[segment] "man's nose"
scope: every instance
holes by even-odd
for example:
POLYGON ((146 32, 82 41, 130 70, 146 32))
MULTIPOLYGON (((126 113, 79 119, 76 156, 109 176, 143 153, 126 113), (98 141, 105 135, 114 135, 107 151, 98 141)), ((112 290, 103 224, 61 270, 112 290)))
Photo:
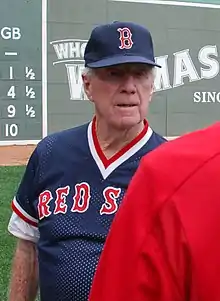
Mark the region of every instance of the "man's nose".
POLYGON ((121 87, 121 93, 135 94, 136 92, 136 86, 134 77, 131 75, 127 75, 129 76, 125 76, 124 80, 121 87))

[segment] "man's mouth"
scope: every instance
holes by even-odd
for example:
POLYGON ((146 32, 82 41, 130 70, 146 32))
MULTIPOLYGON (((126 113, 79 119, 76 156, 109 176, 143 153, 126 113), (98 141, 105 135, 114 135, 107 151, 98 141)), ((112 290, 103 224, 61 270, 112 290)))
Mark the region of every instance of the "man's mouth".
POLYGON ((116 106, 121 107, 133 107, 137 105, 133 104, 119 104, 116 106))

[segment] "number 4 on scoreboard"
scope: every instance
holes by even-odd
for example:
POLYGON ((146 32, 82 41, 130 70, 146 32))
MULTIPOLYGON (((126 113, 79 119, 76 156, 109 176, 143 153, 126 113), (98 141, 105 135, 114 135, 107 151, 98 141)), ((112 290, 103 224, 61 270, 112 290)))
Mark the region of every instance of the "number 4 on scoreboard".
POLYGON ((15 86, 14 85, 10 87, 7 93, 7 96, 13 98, 13 100, 16 96, 15 90, 15 86))

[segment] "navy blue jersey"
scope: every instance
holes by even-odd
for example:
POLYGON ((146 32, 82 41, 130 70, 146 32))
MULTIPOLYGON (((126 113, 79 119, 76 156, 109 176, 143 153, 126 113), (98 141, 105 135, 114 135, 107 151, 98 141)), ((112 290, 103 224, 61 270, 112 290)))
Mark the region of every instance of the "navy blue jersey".
POLYGON ((50 135, 40 142, 30 158, 24 175, 12 204, 13 211, 23 220, 39 231, 39 238, 37 242, 39 260, 40 292, 42 301, 86 301, 89 293, 91 283, 97 263, 112 221, 129 183, 137 168, 142 157, 165 141, 165 139, 151 130, 147 124, 142 132, 131 142, 109 160, 104 155, 99 145, 95 130, 95 124, 93 120, 88 124, 50 135))

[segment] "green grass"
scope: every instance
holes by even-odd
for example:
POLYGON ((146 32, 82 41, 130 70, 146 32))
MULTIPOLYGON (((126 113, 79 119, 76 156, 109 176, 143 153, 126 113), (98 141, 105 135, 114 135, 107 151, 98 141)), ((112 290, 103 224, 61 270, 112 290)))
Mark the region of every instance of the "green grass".
POLYGON ((11 266, 11 262, 14 250, 16 239, 9 235, 7 228, 11 213, 11 202, 15 193, 19 183, 24 170, 24 166, 18 166, 14 167, 0 167, 0 301, 7 301, 7 295, 11 266))

